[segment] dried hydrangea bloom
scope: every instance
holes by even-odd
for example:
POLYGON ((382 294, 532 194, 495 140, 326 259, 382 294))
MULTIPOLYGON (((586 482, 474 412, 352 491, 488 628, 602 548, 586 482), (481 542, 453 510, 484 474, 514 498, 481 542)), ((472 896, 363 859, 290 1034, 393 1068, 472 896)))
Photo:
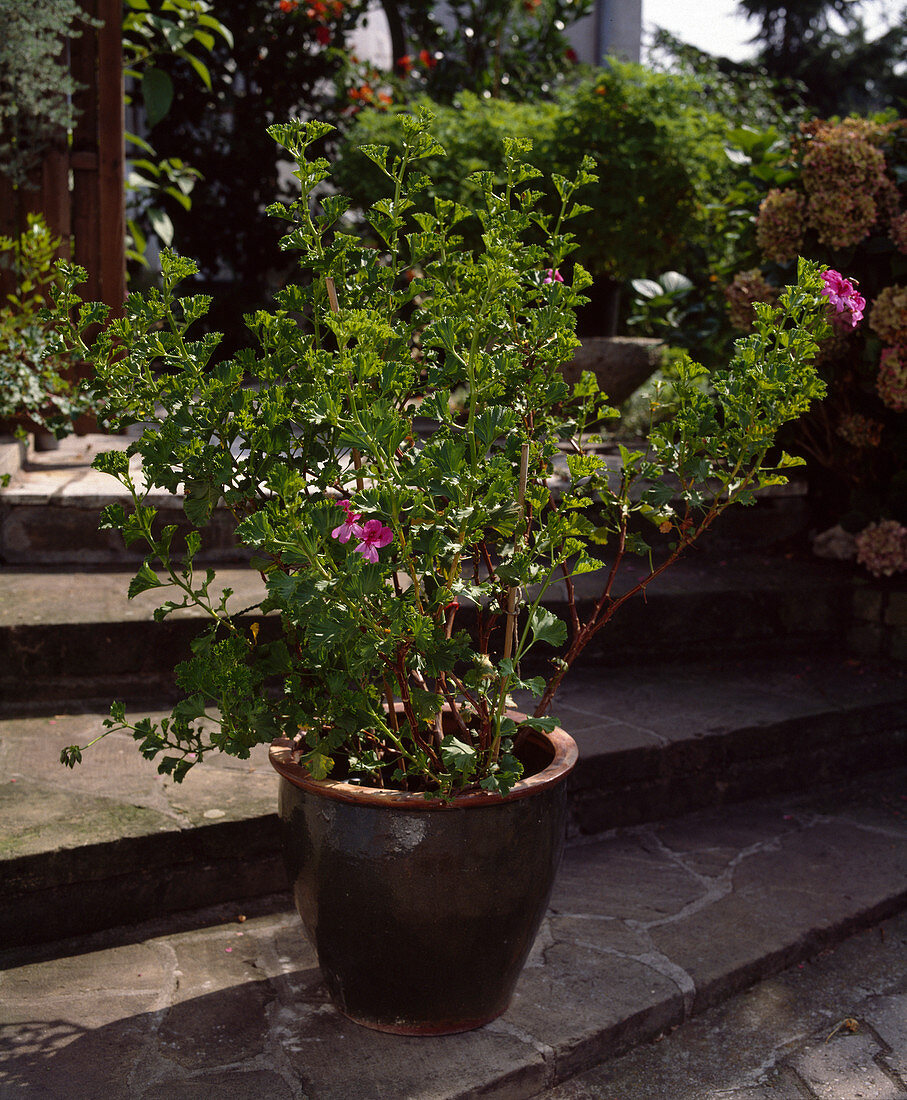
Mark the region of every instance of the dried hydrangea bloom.
POLYGON ((883 289, 873 303, 869 321, 870 328, 880 336, 885 343, 892 346, 907 347, 907 287, 892 285, 883 289))
POLYGON ((893 520, 882 520, 867 527, 856 537, 857 553, 857 561, 864 566, 876 577, 889 576, 907 569, 907 529, 893 520))
POLYGON ((877 390, 881 399, 886 406, 897 412, 907 411, 907 358, 899 348, 889 347, 882 350, 877 381, 877 390))
POLYGON ((898 215, 900 208, 900 194, 898 186, 890 177, 886 176, 884 183, 876 196, 876 201, 884 220, 889 223, 898 215))
POLYGON ((872 448, 878 446, 881 441, 883 425, 879 422, 858 413, 843 416, 837 426, 836 431, 837 435, 851 445, 860 449, 872 448))
POLYGON ((798 255, 802 248, 805 217, 805 200, 800 193, 791 189, 772 188, 760 205, 756 221, 756 244, 767 259, 782 264, 790 262, 798 255))
POLYGON ((907 253, 907 210, 893 217, 890 224, 889 234, 898 251, 902 253, 907 253))
POLYGON ((878 145, 887 135, 885 128, 878 125, 851 125, 865 120, 847 120, 843 124, 817 126, 803 148, 801 180, 806 193, 809 223, 816 231, 820 242, 834 248, 850 247, 866 238, 888 204, 881 201, 888 192, 885 157, 878 145))
POLYGON ((737 274, 724 291, 727 300, 731 324, 736 328, 746 332, 752 331, 755 318, 754 304, 758 302, 773 303, 777 301, 779 290, 768 283, 757 267, 737 274))

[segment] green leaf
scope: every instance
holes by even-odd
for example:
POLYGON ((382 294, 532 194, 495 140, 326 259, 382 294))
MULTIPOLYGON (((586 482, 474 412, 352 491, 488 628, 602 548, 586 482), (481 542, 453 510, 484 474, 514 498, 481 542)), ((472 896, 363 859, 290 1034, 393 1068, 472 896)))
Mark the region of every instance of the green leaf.
POLYGON ((162 244, 168 247, 172 244, 174 233, 174 229, 172 221, 166 213, 159 208, 153 207, 148 210, 148 217, 154 231, 159 238, 162 244))
POLYGON ((552 717, 543 717, 529 716, 523 720, 522 724, 544 732, 550 732, 557 727, 557 720, 552 717))
POLYGON ((314 751, 302 757, 300 761, 305 767, 316 781, 324 780, 328 777, 333 767, 334 762, 332 758, 315 749, 314 751))
MULTIPOLYGON (((209 91, 212 89, 212 83, 210 73, 206 65, 199 59, 187 50, 179 50, 177 54, 189 63, 209 91)), ((209 49, 213 48, 214 42, 213 37, 207 35, 204 37, 210 41, 209 49)), ((197 32, 195 37, 201 41, 201 34, 197 32)))
POLYGON ((128 474, 129 464, 128 454, 121 450, 110 450, 97 453, 91 463, 92 468, 100 472, 119 478, 128 474))
POLYGON ((632 288, 639 296, 650 299, 660 296, 663 292, 662 286, 656 281, 649 279, 635 279, 631 281, 632 288))
POLYGON ((162 586, 162 582, 146 560, 132 579, 129 585, 127 595, 130 600, 140 593, 149 590, 162 586))
POLYGON ((72 745, 62 750, 60 756, 60 763, 70 768, 74 768, 76 764, 82 762, 82 753, 79 745, 72 745))
POLYGON ((98 526, 100 530, 111 529, 118 530, 122 529, 126 522, 126 516, 125 509, 122 503, 117 502, 105 506, 102 510, 98 526))
POLYGON ((214 483, 207 481, 187 481, 185 488, 185 496, 183 504, 185 514, 192 524, 197 527, 204 526, 210 518, 217 504, 220 495, 217 487, 214 483))
POLYGON ((143 74, 141 90, 149 127, 152 128, 167 115, 173 100, 174 90, 172 80, 168 74, 158 69, 150 68, 143 74))
POLYGON ((567 639, 567 625, 561 620, 549 609, 542 607, 537 607, 531 615, 529 625, 533 638, 533 642, 544 642, 553 646, 560 646, 567 639))
POLYGON ((461 777, 463 781, 468 781, 475 771, 477 764, 477 750, 451 734, 447 734, 443 739, 441 745, 441 754, 443 762, 448 769, 461 777))

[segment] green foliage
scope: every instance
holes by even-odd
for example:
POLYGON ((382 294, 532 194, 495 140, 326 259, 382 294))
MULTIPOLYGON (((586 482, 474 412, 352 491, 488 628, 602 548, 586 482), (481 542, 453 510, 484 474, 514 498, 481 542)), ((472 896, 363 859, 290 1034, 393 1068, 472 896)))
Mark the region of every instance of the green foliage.
POLYGON ((798 99, 807 104, 809 112, 821 118, 900 107, 907 92, 907 81, 902 65, 907 38, 902 11, 898 17, 891 11, 888 30, 869 39, 864 18, 864 0, 740 0, 740 7, 758 26, 753 40, 760 43, 757 64, 772 77, 798 86, 798 99))
POLYGON ((14 186, 26 186, 46 151, 76 120, 71 98, 77 87, 70 75, 64 54, 65 39, 80 35, 83 25, 91 24, 78 0, 56 0, 52 3, 36 3, 32 0, 0 0, 0 171, 14 186))
POLYGON ((483 97, 542 100, 573 75, 577 62, 564 31, 592 10, 592 0, 450 0, 441 8, 430 0, 406 0, 397 6, 406 52, 395 60, 396 71, 403 79, 408 98, 415 92, 427 94, 443 104, 455 101, 464 90, 483 97))
POLYGON ((568 281, 553 279, 574 248, 579 188, 590 183, 589 162, 551 184, 561 201, 554 213, 545 213, 526 141, 506 140, 498 175, 481 173, 461 206, 432 192, 425 175, 441 152, 428 116, 397 115, 394 151, 372 147, 367 154, 386 178, 386 191, 366 213, 378 245, 349 234, 342 200, 327 187, 331 166, 316 153, 329 128, 319 122, 276 124, 269 132, 293 157, 302 196, 290 206, 271 206, 284 227, 283 248, 300 261, 301 281, 281 291, 277 308, 246 316, 256 346, 231 356, 220 351, 217 337, 193 335, 211 301, 180 295, 196 264, 165 253, 162 288, 129 296, 124 317, 112 320, 90 343, 71 321, 79 272, 68 269, 57 312, 59 346, 95 364, 103 414, 113 427, 142 422, 145 431, 129 450, 142 459, 142 480, 134 482, 124 456, 99 461, 133 496, 133 509, 107 509, 102 521, 148 552, 129 590, 169 593, 156 617, 191 604, 206 612, 211 624, 177 674, 186 698, 164 723, 128 723, 121 708, 111 713, 111 728, 131 728, 143 753, 177 778, 212 749, 240 755, 281 733, 296 738, 310 771, 445 797, 465 788, 507 791, 519 776, 520 730, 508 714, 512 691, 527 690, 540 700, 529 724, 544 727, 553 694, 574 659, 628 598, 641 591, 735 501, 749 502, 756 487, 784 479, 766 456, 779 426, 801 413, 822 388, 809 363, 827 327, 818 268, 806 263, 775 311, 766 309, 726 370, 713 377, 714 400, 701 387, 702 368, 685 359, 677 368, 675 415, 655 430, 646 449, 624 452, 617 478, 601 458, 601 428, 611 414, 590 375, 571 394, 559 369, 575 345, 575 312, 591 279, 579 263, 568 281), (194 564, 213 508, 219 500, 239 519, 237 533, 263 575, 267 594, 240 618, 194 564), (612 588, 626 554, 649 549, 628 525, 641 516, 674 540, 665 558, 618 595, 612 588), (181 557, 172 551, 173 527, 158 531, 147 495, 157 489, 182 493, 193 532, 181 557), (602 599, 581 619, 572 580, 601 570, 602 599), (248 626, 248 614, 275 615, 281 628, 269 641, 248 626), (564 585, 570 606, 563 620, 542 602, 552 585, 564 585), (459 232, 468 217, 482 225, 481 247, 470 249, 459 232), (537 650, 550 674, 524 677, 525 662, 537 650), (474 630, 464 630, 464 608, 472 610, 474 630))
POLYGON ((28 226, 17 240, 0 236, 0 263, 14 273, 16 289, 0 308, 0 419, 14 421, 20 434, 27 428, 42 428, 59 438, 71 432, 73 420, 91 406, 88 397, 74 384, 72 372, 77 360, 67 352, 59 353, 52 350, 53 335, 42 313, 47 297, 58 280, 53 264, 61 241, 53 236, 38 215, 28 215, 28 226))
POLYGON ((694 80, 693 93, 697 101, 708 110, 720 113, 731 126, 747 126, 765 129, 773 126, 791 132, 796 128, 797 123, 807 117, 807 110, 802 101, 802 87, 796 82, 770 76, 758 62, 738 62, 715 56, 684 42, 664 29, 658 28, 647 52, 647 64, 657 71, 683 75, 694 80))
MULTIPOLYGON (((591 156, 598 183, 583 188, 576 197, 583 206, 573 224, 578 244, 576 258, 596 276, 624 280, 681 263, 709 235, 710 203, 716 203, 731 177, 723 146, 726 128, 722 118, 692 103, 695 82, 679 76, 649 73, 640 66, 614 61, 590 78, 558 93, 552 103, 489 101, 464 93, 453 108, 428 104, 435 116, 432 132, 448 153, 430 166, 440 195, 466 205, 480 186, 475 172, 486 171, 501 180, 505 135, 533 140, 528 159, 544 175, 545 209, 552 214, 561 201, 554 180, 574 174, 585 156, 591 156)), ((364 207, 374 202, 382 183, 381 172, 364 162, 356 147, 387 143, 394 129, 393 112, 362 114, 341 150, 337 176, 344 188, 364 207)), ((462 228, 477 241, 481 228, 474 222, 462 228)))
POLYGON ((354 103, 336 86, 348 70, 347 36, 366 11, 365 0, 317 3, 319 15, 311 3, 279 5, 277 0, 222 0, 213 7, 233 42, 212 31, 213 43, 204 57, 210 82, 201 83, 196 69, 183 54, 159 54, 154 67, 167 75, 173 95, 165 121, 152 132, 156 163, 190 164, 206 183, 194 191, 191 210, 177 200, 154 204, 167 213, 163 243, 170 232, 179 249, 197 260, 204 283, 221 283, 209 323, 237 343, 248 338, 240 317, 246 312, 273 302, 273 291, 292 276, 293 264, 280 250, 280 222, 263 220, 260 213, 273 201, 292 202, 295 196, 292 158, 268 137, 267 126, 293 115, 338 117, 354 103))
POLYGON ((724 149, 726 126, 720 115, 707 111, 696 103, 695 82, 666 74, 649 73, 634 65, 613 63, 590 81, 563 96, 550 154, 556 165, 569 166, 585 153, 591 154, 600 182, 597 191, 585 191, 581 197, 592 206, 578 230, 578 258, 592 270, 620 279, 643 276, 673 266, 683 269, 690 247, 707 239, 711 227, 709 204, 719 200, 729 180, 724 149))
MULTIPOLYGON (((217 42, 233 47, 232 33, 213 13, 214 5, 208 0, 126 0, 122 28, 123 52, 127 88, 138 88, 144 108, 145 123, 150 131, 167 118, 174 100, 174 84, 165 64, 179 58, 199 82, 210 91, 213 78, 202 56, 212 53, 217 42)), ((129 200, 127 259, 148 267, 146 252, 149 234, 153 232, 165 247, 173 246, 174 227, 167 209, 175 204, 185 212, 191 209, 191 194, 200 172, 177 156, 159 157, 153 145, 145 138, 128 132, 127 144, 137 151, 131 156, 127 188, 129 200)), ((127 106, 133 101, 131 93, 126 95, 127 106)))

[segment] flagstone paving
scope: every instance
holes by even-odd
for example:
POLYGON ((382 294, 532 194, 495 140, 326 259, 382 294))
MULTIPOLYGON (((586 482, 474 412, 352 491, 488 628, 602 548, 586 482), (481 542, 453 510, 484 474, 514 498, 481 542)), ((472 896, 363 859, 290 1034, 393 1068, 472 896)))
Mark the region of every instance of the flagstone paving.
MULTIPOLYGON (((109 546, 98 540, 76 570, 72 556, 111 490, 85 468, 95 443, 88 438, 34 460, 0 497, 0 555, 13 548, 0 575, 0 810, 5 827, 0 852, 0 1100, 22 1096, 109 1100, 271 1100, 454 1100, 548 1096, 553 1100, 816 1100, 906 1096, 904 946, 907 935, 907 680, 904 666, 863 661, 846 646, 854 589, 845 569, 752 552, 725 557, 720 545, 695 556, 632 605, 560 692, 554 711, 580 744, 581 762, 571 782, 570 840, 548 915, 509 1012, 478 1032, 440 1039, 395 1039, 350 1025, 329 1004, 285 887, 274 812, 275 779, 261 746, 247 760, 219 759, 194 770, 182 786, 158 775, 122 732, 95 746, 73 773, 58 764, 60 748, 96 736, 111 698, 126 698, 134 715, 163 712, 173 690, 166 675, 200 623, 184 612, 168 625, 152 622, 153 593, 126 602, 127 562, 111 568, 109 546)), ((240 566, 227 579, 242 607, 254 602, 261 579, 240 566)), ((233 555, 226 525, 213 556, 233 555)))
MULTIPOLYGON (((719 1096, 686 1090, 684 1060, 702 1052, 703 1035, 733 1027, 733 1006, 720 1018, 698 1016, 759 981, 813 959, 860 929, 873 928, 907 906, 907 821, 903 771, 805 795, 759 800, 584 839, 568 846, 549 912, 511 1007, 500 1020, 469 1034, 439 1038, 401 1038, 371 1032, 345 1021, 327 1002, 312 953, 285 896, 38 947, 9 950, 0 954, 0 1097, 184 1100, 213 1097, 324 1100, 463 1100, 475 1096, 532 1097, 634 1047, 632 1066, 614 1061, 553 1097, 609 1097, 630 1100, 719 1096), (651 1041, 692 1019, 696 1029, 665 1041, 686 1052, 674 1064, 674 1092, 622 1091, 638 1065, 645 1083, 651 1041)), ((765 1073, 776 1065, 784 1083, 795 1073, 814 1090, 802 1095, 850 1100, 851 1094, 828 1092, 851 1063, 872 1064, 876 1090, 862 1095, 897 1097, 896 1076, 903 1071, 904 942, 907 928, 904 917, 884 927, 888 949, 855 982, 850 1001, 817 1017, 816 1003, 798 1019, 782 1001, 799 971, 756 989, 743 1004, 751 1016, 726 1041, 755 1030, 754 1014, 766 1017, 765 1073), (860 1018, 860 1029, 827 1050, 817 1039, 817 1019, 831 1033, 840 1012, 860 1018), (785 1010, 791 1035, 770 1046, 785 1010)), ((742 1047, 716 1061, 729 1074, 746 1059, 742 1047)), ((768 1090, 755 1081, 746 1100, 799 1095, 768 1090)), ((848 959, 868 941, 858 938, 837 949, 848 959)), ((658 1047, 658 1073, 668 1072, 658 1047)))

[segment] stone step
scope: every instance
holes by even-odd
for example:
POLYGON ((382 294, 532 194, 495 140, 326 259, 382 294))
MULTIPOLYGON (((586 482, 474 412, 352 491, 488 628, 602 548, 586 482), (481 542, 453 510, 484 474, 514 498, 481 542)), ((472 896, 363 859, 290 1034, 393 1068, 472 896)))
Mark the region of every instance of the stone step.
POLYGON ((19 440, 12 434, 0 432, 0 488, 4 487, 15 476, 19 474, 26 461, 28 447, 26 441, 19 440))
MULTIPOLYGON (((127 549, 117 531, 97 529, 102 508, 115 502, 130 507, 131 497, 112 476, 92 470, 90 463, 99 451, 125 450, 133 438, 129 436, 87 435, 67 437, 56 450, 41 453, 29 448, 24 462, 5 488, 0 488, 0 563, 7 565, 84 567, 93 565, 124 566, 140 563, 144 555, 139 545, 127 549)), ((224 507, 216 508, 205 539, 203 558, 206 562, 245 561, 248 555, 236 547, 233 535, 234 521, 224 507)), ((184 516, 181 498, 156 490, 146 500, 162 514, 162 522, 178 526, 174 547, 190 527, 184 516)), ((134 475, 141 469, 135 457, 130 464, 134 475)))
MULTIPOLYGON (((159 591, 144 592, 131 601, 126 598, 129 572, 7 568, 0 570, 0 713, 46 712, 76 705, 105 707, 115 696, 138 706, 173 698, 173 664, 189 655, 190 642, 206 621, 200 614, 182 610, 160 623, 153 622, 153 608, 161 601, 159 591)), ((583 658, 584 667, 637 665, 720 652, 727 654, 813 650, 843 645, 851 631, 854 590, 850 569, 836 564, 753 555, 724 557, 712 552, 693 551, 652 583, 645 596, 635 595, 594 639, 583 658)), ((239 611, 255 603, 264 591, 260 575, 246 568, 220 567, 217 583, 234 591, 230 606, 239 611)), ((588 612, 599 593, 598 573, 577 578, 580 613, 588 612)), ((627 590, 644 572, 635 559, 626 564, 621 591, 627 590)), ((565 616, 563 588, 553 588, 545 602, 565 616)), ((277 618, 261 620, 262 639, 277 629, 277 618)), ((457 624, 469 629, 470 612, 464 607, 457 624)))
POLYGON ((841 1049, 823 1042, 844 1020, 834 1012, 823 964, 836 944, 862 997, 873 987, 898 996, 904 984, 880 981, 893 966, 903 972, 907 926, 907 824, 902 771, 801 795, 757 800, 569 843, 546 919, 508 1011, 497 1021, 469 1034, 408 1039, 368 1031, 345 1020, 328 1004, 313 955, 286 893, 252 904, 243 902, 34 948, 5 948, 0 955, 3 1037, 0 1070, 10 1096, 27 1094, 59 1100, 75 1095, 113 1100, 190 1100, 205 1097, 265 1097, 269 1100, 473 1100, 478 1096, 526 1100, 624 1052, 648 1044, 759 981, 793 967, 797 982, 782 979, 737 1006, 737 1027, 699 1028, 691 1046, 660 1071, 650 1091, 642 1078, 597 1076, 555 1096, 656 1098, 805 1096, 890 1097, 902 1094, 873 1054, 887 1051, 886 1064, 903 1070, 903 999, 864 1006, 869 1026, 858 1023, 856 1057, 877 1070, 873 1091, 841 1085, 841 1049), (746 1056, 746 1036, 763 1013, 785 1040, 821 1031, 819 1059, 810 1060, 815 1093, 788 1077, 762 1086, 752 1077, 739 1089, 700 1092, 683 1058, 712 1046, 720 1065, 736 1065, 746 1056), (813 1001, 826 1015, 795 1016, 804 979, 816 982, 813 1001))
MULTIPOLYGON (((62 747, 86 743, 102 731, 102 714, 62 712, 51 715, 8 718, 0 722, 0 770, 5 838, 0 860, 4 890, 0 943, 39 942, 207 904, 247 898, 285 888, 277 847, 276 782, 262 745, 245 761, 222 757, 197 766, 180 785, 158 775, 153 764, 142 759, 128 734, 113 734, 84 753, 84 762, 71 772, 58 763, 62 747)), ((565 685, 551 710, 580 744, 580 762, 571 783, 570 832, 575 838, 763 795, 807 788, 821 781, 907 764, 907 679, 901 672, 871 667, 841 656, 814 654, 733 661, 722 659, 580 673, 565 685)))
MULTIPOLYGON (((125 547, 117 531, 97 530, 101 509, 111 503, 132 504, 129 495, 111 476, 94 471, 89 464, 99 451, 127 448, 134 436, 87 435, 63 439, 56 450, 41 453, 30 447, 23 458, 20 450, 0 449, 0 475, 5 461, 12 476, 6 487, 0 478, 0 564, 30 567, 125 566, 142 561, 142 546, 125 547)), ((706 537, 710 546, 764 548, 804 539, 809 522, 805 480, 794 476, 789 485, 761 491, 754 507, 730 509, 706 537)), ((225 507, 217 507, 211 519, 198 560, 213 563, 247 561, 249 555, 234 543, 234 520, 225 507)), ((178 526, 175 547, 188 529, 180 497, 156 490, 147 501, 161 512, 161 522, 178 526)), ((660 538, 648 524, 643 534, 650 540, 660 538)), ((132 458, 133 474, 139 471, 138 459, 132 458)), ((620 464, 616 452, 609 460, 620 464)), ((557 478, 551 486, 557 492, 557 478)))

